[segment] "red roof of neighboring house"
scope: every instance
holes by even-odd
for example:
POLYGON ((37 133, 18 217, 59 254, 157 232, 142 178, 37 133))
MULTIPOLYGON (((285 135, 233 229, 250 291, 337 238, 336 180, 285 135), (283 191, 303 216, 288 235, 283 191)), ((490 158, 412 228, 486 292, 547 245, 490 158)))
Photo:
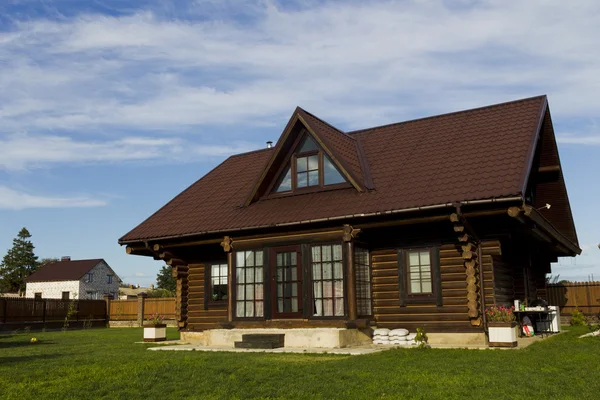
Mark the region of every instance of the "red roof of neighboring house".
POLYGON ((26 282, 52 281, 71 281, 80 279, 93 268, 101 262, 105 260, 102 259, 90 259, 86 260, 75 260, 51 262, 44 265, 29 276, 26 280, 26 282))
POLYGON ((122 244, 143 240, 174 237, 296 223, 305 221, 374 213, 464 201, 521 196, 524 191, 540 125, 547 112, 546 95, 502 104, 345 133, 298 108, 276 147, 231 156, 119 240, 122 244), (260 189, 267 165, 276 170, 279 151, 287 140, 291 123, 299 116, 332 153, 348 173, 371 190, 361 191, 354 187, 281 197, 247 197, 260 189))

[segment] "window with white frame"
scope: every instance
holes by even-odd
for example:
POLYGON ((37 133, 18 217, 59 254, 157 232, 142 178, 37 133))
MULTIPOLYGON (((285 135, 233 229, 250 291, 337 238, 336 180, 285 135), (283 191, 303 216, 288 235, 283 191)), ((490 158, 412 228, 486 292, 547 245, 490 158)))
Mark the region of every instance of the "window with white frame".
POLYGON ((264 316, 264 289, 263 250, 252 251, 240 251, 236 252, 236 272, 235 276, 236 294, 236 310, 235 315, 239 318, 251 318, 264 316))
POLYGON ((407 288, 409 294, 432 294, 432 288, 431 257, 429 249, 421 249, 419 250, 413 250, 407 251, 407 259, 408 271, 407 288))

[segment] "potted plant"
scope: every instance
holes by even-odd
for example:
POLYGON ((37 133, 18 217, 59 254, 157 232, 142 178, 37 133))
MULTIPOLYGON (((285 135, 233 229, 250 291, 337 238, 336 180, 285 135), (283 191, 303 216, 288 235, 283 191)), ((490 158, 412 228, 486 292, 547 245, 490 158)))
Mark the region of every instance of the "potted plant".
POLYGON ((144 331, 143 342, 157 342, 166 340, 166 325, 164 322, 164 316, 157 314, 152 314, 147 320, 144 326, 144 331))
POLYGON ((489 343, 487 344, 491 347, 517 347, 517 333, 515 328, 517 324, 515 320, 514 310, 514 306, 509 307, 494 305, 486 309, 486 315, 488 323, 489 343))

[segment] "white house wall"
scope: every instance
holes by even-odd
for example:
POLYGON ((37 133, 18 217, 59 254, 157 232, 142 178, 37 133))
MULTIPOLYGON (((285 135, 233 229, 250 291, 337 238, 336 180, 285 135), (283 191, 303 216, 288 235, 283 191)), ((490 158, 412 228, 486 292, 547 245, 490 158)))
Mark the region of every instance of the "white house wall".
POLYGON ((119 278, 109 266, 105 262, 101 262, 89 271, 93 274, 92 282, 87 282, 87 273, 81 280, 79 289, 80 299, 92 298, 93 299, 103 299, 104 294, 112 294, 114 299, 118 298, 119 278), (111 285, 106 282, 108 274, 113 276, 111 285), (92 297, 87 296, 88 292, 92 292, 93 293, 92 297))
POLYGON ((101 262, 94 267, 89 271, 93 274, 91 282, 88 282, 88 274, 86 273, 80 280, 68 281, 58 281, 28 282, 26 285, 26 298, 34 298, 35 293, 42 293, 42 298, 55 299, 62 299, 62 292, 70 292, 69 299, 103 299, 104 294, 112 294, 114 299, 118 298, 119 284, 119 278, 109 266, 105 262, 101 262), (107 275, 113 275, 112 283, 107 283, 107 275))
POLYGON ((26 298, 34 298, 35 293, 42 293, 42 298, 55 299, 62 299, 62 292, 70 292, 69 299, 78 299, 80 292, 80 281, 74 280, 76 281, 57 281, 35 282, 28 282, 26 285, 26 298))

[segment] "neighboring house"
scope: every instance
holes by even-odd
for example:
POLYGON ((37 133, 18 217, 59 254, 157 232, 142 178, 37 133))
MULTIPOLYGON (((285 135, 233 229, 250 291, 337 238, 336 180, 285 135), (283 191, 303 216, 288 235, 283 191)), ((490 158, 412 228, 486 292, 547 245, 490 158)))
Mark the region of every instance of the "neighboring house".
POLYGON ((486 107, 345 133, 298 107, 274 147, 231 156, 119 240, 129 253, 162 259, 172 266, 177 280, 178 318, 183 337, 206 337, 213 328, 360 328, 368 326, 415 329, 423 325, 433 341, 480 342, 485 339, 485 307, 494 304, 512 305, 514 299, 534 299, 545 294, 545 277, 556 258, 580 254, 546 95, 486 107))
POLYGON ((26 298, 68 299, 103 299, 105 294, 110 294, 117 299, 120 279, 103 259, 77 260, 72 260, 68 257, 64 257, 59 261, 45 264, 28 277, 26 281, 26 298))

